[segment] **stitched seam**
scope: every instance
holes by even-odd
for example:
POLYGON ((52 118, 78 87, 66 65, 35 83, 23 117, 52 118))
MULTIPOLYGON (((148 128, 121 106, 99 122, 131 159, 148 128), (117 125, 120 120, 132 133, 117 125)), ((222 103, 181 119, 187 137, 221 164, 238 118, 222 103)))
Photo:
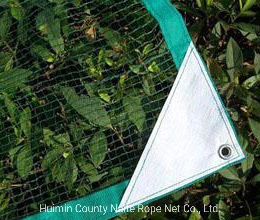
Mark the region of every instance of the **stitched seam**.
MULTIPOLYGON (((229 164, 229 163, 234 161, 238 158, 240 157, 238 156, 229 161, 218 165, 202 172, 200 173, 190 177, 186 179, 176 183, 168 187, 156 192, 156 193, 151 194, 148 196, 141 199, 137 200, 136 201, 129 204, 127 206, 130 206, 131 205, 139 202, 152 196, 160 193, 174 187, 175 186, 181 183, 193 178, 213 169, 215 169, 219 167, 222 167, 224 165, 229 164)), ((180 186, 180 188, 185 187, 185 185, 188 185, 189 183, 185 184, 184 186, 180 186)), ((120 209, 124 209, 126 206, 126 204, 125 206, 120 209)), ((203 178, 202 176, 201 178, 203 178)))
MULTIPOLYGON (((209 81, 208 76, 209 78, 208 73, 206 77, 205 73, 206 71, 205 68, 204 66, 204 70, 205 70, 204 72, 203 69, 199 61, 200 58, 196 57, 199 55, 196 53, 194 53, 195 57, 195 58, 197 61, 202 72, 203 72, 203 76, 207 84, 210 89, 210 91, 218 108, 219 113, 221 116, 221 117, 223 120, 229 135, 233 145, 235 146, 235 144, 232 138, 232 136, 230 132, 230 130, 227 125, 227 122, 223 116, 223 114, 225 114, 221 109, 222 106, 217 102, 217 98, 214 94, 213 89, 210 85, 208 79, 209 81)), ((238 152, 236 147, 234 147, 235 150, 238 155, 239 155, 239 152, 238 152)))
MULTIPOLYGON (((201 66, 201 65, 196 55, 197 54, 194 54, 200 68, 203 74, 205 80, 211 92, 211 94, 217 105, 219 112, 220 115, 222 119, 225 124, 227 130, 231 140, 238 155, 238 156, 229 161, 226 162, 219 165, 206 170, 193 176, 181 181, 166 188, 148 196, 136 201, 129 204, 127 205, 129 206, 133 204, 148 198, 161 192, 173 187, 178 184, 182 182, 184 182, 188 180, 204 173, 211 170, 229 163, 235 160, 240 156, 236 148, 231 135, 229 131, 228 127, 226 124, 226 122, 223 116, 223 112, 219 108, 223 106, 220 106, 216 99, 212 90, 212 88, 208 83, 207 79, 205 75, 205 72, 201 66)), ((140 176, 142 169, 143 168, 147 158, 153 146, 153 144, 159 129, 163 120, 162 118, 162 120, 157 131, 152 143, 152 144, 144 160, 141 168, 136 178, 131 190, 123 208, 127 206, 126 205, 131 195, 138 178, 140 176)), ((194 48, 192 45, 192 48, 186 62, 178 82, 176 86, 170 101, 170 103, 172 99, 178 86, 181 79, 186 68, 191 54, 194 53, 194 48)), ((166 110, 164 115, 163 117, 163 119, 165 115, 167 110, 166 110)))
MULTIPOLYGON (((183 73, 185 70, 190 57, 194 48, 191 48, 191 49, 188 56, 183 69, 181 73, 180 74, 179 80, 176 83, 176 87, 174 89, 172 96, 170 100, 170 104, 171 102, 171 101, 174 95, 180 81, 183 75, 183 73)), ((127 203, 134 187, 139 176, 143 167, 153 145, 155 138, 154 138, 150 148, 147 153, 141 168, 136 178, 135 183, 134 183, 127 199, 126 202, 127 203)), ((159 125, 159 127, 156 132, 155 137, 156 137, 162 122, 169 107, 169 105, 168 105, 166 110, 161 121, 159 125)))

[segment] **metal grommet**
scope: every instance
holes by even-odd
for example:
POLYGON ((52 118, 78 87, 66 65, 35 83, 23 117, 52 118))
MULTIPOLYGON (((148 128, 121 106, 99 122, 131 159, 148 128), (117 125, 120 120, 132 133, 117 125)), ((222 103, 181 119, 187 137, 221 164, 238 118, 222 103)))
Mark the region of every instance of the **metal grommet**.
POLYGON ((226 160, 229 159, 232 153, 232 147, 231 149, 230 145, 226 144, 222 145, 221 145, 218 151, 218 153, 221 158, 226 160))

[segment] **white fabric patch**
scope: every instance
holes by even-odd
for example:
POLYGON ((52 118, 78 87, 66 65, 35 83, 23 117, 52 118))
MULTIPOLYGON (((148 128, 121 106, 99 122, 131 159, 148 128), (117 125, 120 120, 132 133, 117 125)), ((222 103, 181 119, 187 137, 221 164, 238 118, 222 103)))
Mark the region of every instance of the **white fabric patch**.
POLYGON ((216 91, 208 75, 204 65, 193 44, 191 43, 174 84, 174 85, 166 101, 134 173, 119 205, 118 212, 122 211, 154 199, 173 191, 184 187, 227 166, 242 160, 244 156, 231 125, 216 91), (228 146, 230 155, 224 158, 219 155, 219 151, 222 145, 228 146))

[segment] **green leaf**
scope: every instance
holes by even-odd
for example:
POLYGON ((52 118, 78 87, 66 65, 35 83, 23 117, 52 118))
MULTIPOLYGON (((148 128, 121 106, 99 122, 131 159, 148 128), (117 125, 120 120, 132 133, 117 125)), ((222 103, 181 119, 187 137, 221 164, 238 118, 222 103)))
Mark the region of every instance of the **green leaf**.
POLYGON ((1 17, 0 18, 0 45, 2 40, 3 42, 7 37, 9 35, 7 35, 10 29, 12 22, 12 20, 8 12, 9 11, 5 11, 1 17))
POLYGON ((98 63, 100 63, 104 60, 106 53, 107 52, 103 49, 101 49, 98 54, 98 63))
POLYGON ((55 134, 54 132, 46 128, 43 129, 44 138, 44 142, 47 146, 51 146, 53 143, 53 137, 55 134))
POLYGON ((55 55, 52 53, 45 47, 41 45, 35 45, 31 48, 31 52, 34 53, 40 57, 45 61, 50 63, 54 62, 55 58, 55 55))
POLYGON ((26 136, 26 137, 30 138, 31 136, 31 112, 29 107, 25 108, 20 114, 20 122, 21 128, 24 133, 26 136))
POLYGON ((205 195, 207 196, 203 196, 202 200, 204 205, 208 206, 209 204, 210 206, 210 195, 205 195))
POLYGON ((122 176, 123 174, 123 170, 121 166, 117 166, 119 167, 114 167, 109 170, 109 173, 114 177, 122 176))
POLYGON ((196 0, 198 7, 200 8, 204 7, 204 0, 196 0))
POLYGON ((91 142, 89 147, 89 151, 91 158, 91 160, 95 166, 96 167, 97 167, 102 163, 105 158, 107 151, 107 142, 106 135, 102 132, 98 132, 92 137, 91 142))
POLYGON ((42 161, 41 166, 43 169, 47 169, 52 167, 54 164, 56 160, 59 164, 63 152, 61 148, 56 148, 52 150, 47 153, 42 161))
POLYGON ((111 59, 106 57, 105 60, 106 64, 111 67, 115 66, 115 62, 111 59))
POLYGON ((95 166, 92 166, 94 165, 86 161, 86 159, 82 156, 81 156, 77 158, 76 161, 81 170, 86 174, 92 176, 98 175, 98 172, 95 166))
POLYGON ((13 58, 12 56, 10 59, 6 64, 4 69, 5 73, 7 71, 11 71, 9 70, 13 69, 13 63, 14 65, 13 58))
POLYGON ((77 179, 78 173, 78 169, 76 165, 76 163, 73 157, 71 156, 66 159, 64 164, 66 173, 65 172, 65 177, 64 181, 66 185, 67 185, 70 190, 77 179))
POLYGON ((212 6, 214 1, 215 0, 207 0, 207 6, 212 6))
POLYGON ((105 182, 109 185, 111 185, 119 182, 122 181, 123 177, 123 168, 120 166, 116 167, 114 167, 109 170, 109 178, 107 182, 105 182))
POLYGON ((72 0, 73 4, 77 7, 79 7, 82 1, 83 0, 72 0))
POLYGON ((181 197, 182 199, 185 194, 186 194, 186 190, 181 190, 179 191, 178 191, 172 194, 172 199, 173 197, 174 201, 177 201, 181 199, 181 197))
POLYGON ((17 88, 23 86, 26 81, 26 80, 32 73, 32 72, 26 69, 20 69, 14 68, 16 69, 11 69, 11 70, 0 73, 0 93, 2 92, 6 92, 10 93, 14 92, 17 88))
POLYGON ((70 139, 68 133, 57 134, 57 135, 52 131, 46 128, 44 130, 43 128, 44 138, 44 142, 47 146, 59 148, 61 147, 63 148, 67 146, 71 146, 70 139))
MULTIPOLYGON (((260 143, 258 143, 258 144, 254 149, 254 155, 260 155, 260 143)), ((257 168, 257 169, 260 168, 259 166, 258 168, 257 166, 257 165, 256 166, 257 168)), ((256 163, 254 164, 258 164, 256 163)))
POLYGON ((223 200, 220 200, 218 204, 218 208, 219 212, 218 211, 219 220, 229 220, 230 218, 229 210, 226 204, 223 200))
POLYGON ((145 120, 145 113, 142 107, 141 101, 141 97, 139 96, 125 96, 123 99, 124 108, 127 113, 130 120, 135 124, 139 131, 140 132, 142 131, 145 120))
POLYGON ((247 11, 253 7, 257 2, 257 0, 246 0, 246 2, 243 7, 242 10, 243 12, 247 11))
POLYGON ((64 168, 64 160, 59 160, 58 162, 54 162, 51 166, 50 165, 48 171, 45 171, 45 177, 47 182, 52 182, 54 180, 59 183, 63 182, 65 178, 66 172, 66 168, 64 168))
POLYGON ((111 122, 109 116, 107 112, 103 106, 101 100, 97 97, 78 96, 73 88, 63 88, 62 91, 64 96, 69 104, 81 115, 92 123, 99 126, 111 128, 112 127, 111 122))
MULTIPOLYGON (((260 161, 255 160, 254 163, 255 168, 257 169, 258 173, 260 173, 260 161)), ((260 148, 260 144, 259 144, 257 148, 260 148)), ((260 149, 259 150, 260 152, 260 149)))
POLYGON ((48 40, 54 51, 58 54, 62 53, 64 50, 64 41, 61 35, 60 20, 55 18, 54 17, 54 13, 52 9, 48 9, 46 8, 45 10, 39 13, 36 19, 37 28, 48 36, 48 40))
POLYGON ((216 38, 220 38, 222 34, 222 32, 221 21, 220 21, 216 23, 212 31, 212 33, 216 38))
POLYGON ((33 164, 33 159, 30 145, 25 145, 19 152, 17 158, 17 166, 18 174, 24 179, 26 179, 28 176, 30 171, 31 171, 33 164))
POLYGON ((59 145, 65 146, 69 146, 70 144, 70 138, 68 134, 69 133, 64 133, 60 134, 53 136, 53 141, 54 139, 55 143, 59 143, 59 145))
MULTIPOLYGON (((1 73, 1 72, 5 72, 6 70, 5 71, 8 61, 9 63, 12 58, 11 53, 7 53, 2 51, 0 51, 0 75, 1 73)), ((0 40, 0 45, 1 43, 1 38, 0 40)))
POLYGON ((249 11, 244 11, 240 13, 240 17, 252 17, 256 15, 256 12, 248 10, 249 11))
POLYGON ((148 66, 148 70, 153 73, 157 73, 160 72, 160 69, 156 62, 157 61, 154 61, 148 66))
POLYGON ((145 57, 147 55, 152 51, 153 45, 152 43, 148 44, 147 44, 144 48, 142 52, 142 53, 145 57))
POLYGON ((8 193, 4 192, 3 191, 0 195, 0 214, 3 210, 7 209, 10 201, 10 195, 8 193))
POLYGON ((101 180, 101 179, 109 173, 105 172, 104 173, 100 173, 102 174, 88 176, 88 178, 91 184, 92 183, 97 182, 101 180))
POLYGON ((235 167, 231 167, 233 168, 226 169, 220 172, 220 175, 227 179, 232 180, 239 181, 239 182, 241 181, 238 174, 237 169, 235 167))
POLYGON ((85 130, 89 130, 92 129, 92 126, 80 120, 76 120, 78 121, 75 121, 69 125, 70 129, 70 132, 74 141, 79 141, 81 143, 82 141, 84 145, 84 141, 88 139, 90 137, 84 137, 83 139, 84 132, 85 130))
POLYGON ((260 54, 256 53, 255 54, 254 62, 255 70, 256 74, 259 74, 260 72, 260 54))
POLYGON ((247 103, 249 110, 249 112, 255 115, 256 116, 260 117, 260 102, 257 101, 250 96, 249 95, 247 99, 247 103))
POLYGON ((5 96, 4 103, 5 101, 5 105, 9 114, 11 118, 11 122, 15 125, 17 125, 19 117, 19 111, 15 103, 7 96, 5 96))
POLYGON ((258 141, 259 143, 260 141, 260 122, 255 120, 251 118, 247 119, 249 120, 249 124, 252 131, 255 137, 258 141))
POLYGON ((150 96, 156 93, 155 86, 151 76, 148 75, 144 77, 143 82, 143 88, 145 92, 148 96, 150 96))
POLYGON ((78 173, 78 169, 76 165, 76 163, 72 154, 68 154, 70 155, 64 160, 60 161, 58 157, 56 160, 58 161, 55 163, 52 162, 49 166, 49 168, 51 168, 52 177, 58 182, 64 182, 70 190, 71 188, 72 190, 73 185, 77 179, 78 173))
POLYGON ((108 45, 112 47, 113 48, 117 48, 122 49, 122 46, 120 45, 121 37, 119 33, 119 32, 116 31, 110 28, 106 27, 104 28, 100 28, 100 31, 103 33, 108 45))
POLYGON ((242 169, 244 174, 248 171, 250 171, 253 166, 254 160, 254 155, 249 153, 246 153, 246 161, 245 159, 242 163, 242 169))
POLYGON ((207 61, 207 65, 211 74, 212 74, 215 80, 215 78, 217 79, 223 84, 224 82, 228 82, 228 75, 224 72, 222 67, 219 65, 217 61, 211 58, 208 58, 207 61))
POLYGON ((17 157, 17 155, 18 151, 23 147, 21 146, 20 146, 10 149, 9 154, 13 167, 16 161, 17 157))
POLYGON ((99 95, 101 99, 109 103, 111 100, 111 98, 107 92, 99 92, 99 95))
POLYGON ((240 11, 242 11, 243 5, 243 1, 241 0, 239 0, 239 3, 240 11))
POLYGON ((64 41, 60 33, 60 21, 57 19, 52 20, 54 21, 48 21, 47 29, 48 35, 48 39, 50 43, 50 44, 56 53, 59 54, 63 52, 64 50, 64 41))
POLYGON ((195 209, 191 214, 189 218, 189 220, 202 220, 202 216, 201 216, 199 211, 195 208, 195 209))
MULTIPOLYGON (((148 219, 148 213, 144 210, 140 209, 142 210, 135 210, 130 212, 126 219, 123 220, 139 220, 148 219)), ((118 220, 119 220, 119 219, 115 219, 118 220)), ((156 219, 159 220, 161 219, 156 219)), ((121 220, 121 217, 120 219, 121 220)))
POLYGON ((255 184, 260 182, 260 174, 258 174, 254 176, 251 180, 252 183, 255 184))
POLYGON ((260 74, 258 75, 256 75, 251 77, 244 81, 242 85, 247 89, 250 89, 259 84, 260 80, 260 74))
POLYGON ((226 55, 226 60, 228 71, 232 80, 233 80, 234 74, 236 71, 241 69, 243 65, 243 56, 242 52, 240 48, 236 42, 233 38, 230 38, 228 43, 226 55))
POLYGON ((11 13, 14 18, 18 20, 22 20, 25 14, 25 10, 21 5, 18 0, 13 0, 11 6, 11 13))
POLYGON ((29 35, 30 25, 29 17, 25 17, 25 18, 19 21, 17 32, 18 41, 22 43, 23 44, 25 44, 28 39, 29 39, 29 35))
POLYGON ((242 33, 244 32, 248 34, 250 33, 251 34, 255 34, 260 32, 260 26, 258 25, 247 23, 239 22, 241 23, 237 23, 236 25, 237 29, 239 29, 242 33))
POLYGON ((131 71, 137 74, 140 74, 144 71, 142 71, 142 66, 140 65, 130 65, 129 67, 131 71))

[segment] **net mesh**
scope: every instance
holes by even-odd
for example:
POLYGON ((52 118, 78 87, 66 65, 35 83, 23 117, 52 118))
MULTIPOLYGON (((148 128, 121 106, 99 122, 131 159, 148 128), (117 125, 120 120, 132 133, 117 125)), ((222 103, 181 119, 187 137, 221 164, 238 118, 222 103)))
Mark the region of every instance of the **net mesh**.
POLYGON ((25 0, 0 0, 0 7, 0 205, 0 219, 14 219, 33 214, 39 210, 40 204, 57 205, 86 195, 130 178, 172 85, 176 74, 171 55, 167 49, 157 24, 145 9, 141 2, 136 0, 25 0))

